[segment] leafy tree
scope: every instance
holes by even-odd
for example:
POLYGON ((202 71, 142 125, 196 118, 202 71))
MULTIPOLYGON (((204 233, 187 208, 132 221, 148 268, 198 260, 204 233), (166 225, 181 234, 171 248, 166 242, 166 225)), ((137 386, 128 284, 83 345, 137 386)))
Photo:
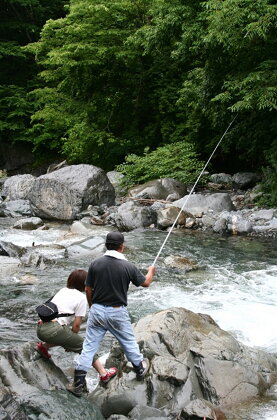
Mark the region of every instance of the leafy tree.
POLYGON ((173 149, 176 143, 191 144, 201 159, 206 159, 231 120, 238 113, 236 122, 226 136, 213 162, 214 169, 232 173, 238 170, 259 170, 268 165, 274 166, 275 158, 268 160, 276 146, 276 37, 274 32, 276 23, 276 6, 271 0, 210 0, 206 1, 188 0, 71 0, 67 15, 64 19, 49 20, 44 27, 39 41, 27 47, 27 51, 35 52, 37 61, 41 68, 42 85, 28 96, 36 106, 36 111, 32 116, 32 128, 28 133, 37 150, 47 148, 65 156, 71 162, 87 162, 111 169, 130 154, 129 162, 136 156, 136 164, 146 147, 150 152, 165 145, 173 149))
MULTIPOLYGON (((276 85, 276 56, 277 44, 275 32, 277 10, 275 5, 266 0, 258 0, 254 2, 249 0, 211 0, 203 3, 204 9, 199 17, 206 27, 206 32, 202 39, 195 42, 195 48, 204 52, 198 66, 194 67, 188 74, 184 82, 179 101, 179 106, 188 107, 187 113, 189 122, 196 132, 198 150, 206 151, 215 143, 217 138, 230 118, 229 112, 239 112, 236 124, 223 143, 223 157, 228 159, 234 171, 233 152, 242 161, 236 165, 242 169, 246 164, 249 169, 255 169, 265 164, 267 155, 270 151, 276 138, 276 119, 275 115, 277 90, 276 85), (201 138, 199 134, 203 132, 203 127, 208 135, 201 138)), ((226 170, 226 159, 222 166, 217 162, 218 167, 226 170)), ((180 56, 182 49, 175 54, 180 56)))
MULTIPOLYGON (((41 75, 47 84, 47 88, 34 92, 40 105, 39 111, 33 116, 34 130, 37 142, 43 144, 51 137, 56 145, 61 144, 59 149, 70 162, 84 161, 96 164, 107 169, 122 161, 126 153, 140 153, 146 147, 153 149, 159 145, 183 139, 184 123, 182 116, 177 114, 175 105, 178 98, 178 91, 182 83, 182 73, 176 62, 171 59, 171 53, 174 45, 180 37, 185 18, 188 23, 192 17, 189 6, 183 7, 179 2, 171 3, 164 1, 132 1, 128 0, 114 1, 85 0, 81 2, 76 0, 71 2, 69 14, 65 19, 50 21, 44 27, 40 41, 31 48, 36 52, 38 62, 45 68, 41 75), (53 131, 53 118, 56 112, 61 130, 53 131), (154 45, 146 46, 155 37, 159 38, 154 45), (160 26, 156 32, 155 23, 160 26)), ((184 62, 184 66, 189 66, 189 56, 184 62)))
POLYGON ((64 0, 60 0, 56 1, 52 0, 2 0, 0 7, 0 99, 0 142, 4 144, 10 144, 19 141, 29 141, 28 129, 31 115, 34 111, 34 104, 28 99, 28 92, 33 89, 37 85, 36 76, 38 69, 33 57, 25 50, 22 47, 29 43, 37 40, 41 29, 47 18, 59 15, 63 12, 63 8, 64 0))

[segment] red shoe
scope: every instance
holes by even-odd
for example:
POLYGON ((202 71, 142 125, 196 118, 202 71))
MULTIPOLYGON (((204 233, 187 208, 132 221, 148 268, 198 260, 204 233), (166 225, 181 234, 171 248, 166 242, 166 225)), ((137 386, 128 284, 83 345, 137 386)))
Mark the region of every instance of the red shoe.
POLYGON ((51 358, 51 356, 46 348, 43 344, 44 343, 40 342, 36 345, 35 349, 43 358, 47 359, 51 358))
POLYGON ((117 369, 114 367, 113 367, 109 369, 106 369, 106 374, 101 376, 100 377, 100 382, 105 384, 109 382, 111 378, 115 376, 117 372, 117 369))

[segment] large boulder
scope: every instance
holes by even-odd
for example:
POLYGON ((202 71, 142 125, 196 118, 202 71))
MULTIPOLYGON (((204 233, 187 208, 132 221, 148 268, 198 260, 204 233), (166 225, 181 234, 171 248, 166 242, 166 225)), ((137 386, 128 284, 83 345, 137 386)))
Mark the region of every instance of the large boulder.
POLYGON ((27 200, 28 198, 34 182, 36 178, 33 176, 29 174, 26 174, 22 175, 18 175, 12 176, 6 179, 4 183, 2 191, 2 196, 4 197, 9 199, 7 200, 27 200))
POLYGON ((85 418, 89 420, 104 420, 98 409, 86 399, 83 400, 80 409, 80 403, 78 399, 70 394, 65 390, 65 386, 68 382, 67 378, 63 372, 51 359, 47 360, 41 358, 37 359, 33 351, 34 343, 28 343, 23 346, 18 346, 17 348, 2 350, 0 352, 0 418, 4 420, 42 419, 57 420, 61 419, 66 420, 70 420, 80 418, 80 413, 85 418))
POLYGON ((173 202, 172 205, 177 207, 182 208, 185 202, 186 203, 183 209, 185 211, 196 217, 200 217, 204 214, 212 211, 216 213, 220 212, 224 210, 230 211, 235 210, 235 208, 228 193, 216 193, 212 194, 193 194, 189 196, 186 196, 179 200, 173 202))
POLYGON ((145 228, 151 225, 156 223, 156 217, 157 219, 156 212, 150 207, 142 206, 137 204, 132 201, 129 201, 119 206, 117 213, 114 213, 113 220, 119 230, 128 231, 138 228, 145 228))
POLYGON ((177 180, 170 178, 162 178, 156 180, 150 181, 144 184, 137 186, 133 188, 129 191, 129 196, 133 197, 145 199, 162 199, 171 201, 176 200, 184 196, 187 192, 186 185, 177 180))
POLYGON ((176 419, 182 410, 188 408, 190 402, 197 399, 203 401, 206 406, 220 408, 224 410, 224 406, 230 406, 264 394, 274 382, 276 378, 277 361, 275 356, 256 349, 245 346, 239 342, 230 334, 219 327, 210 316, 203 314, 197 314, 182 308, 171 308, 145 317, 137 322, 134 327, 136 338, 144 355, 150 360, 150 370, 143 382, 137 382, 131 364, 125 362, 118 344, 114 346, 107 361, 108 365, 118 362, 119 368, 119 375, 110 382, 105 390, 99 387, 91 393, 89 398, 100 407, 105 418, 114 413, 126 415, 137 405, 147 405, 160 409, 165 407, 169 413, 176 413, 176 419))
POLYGON ((121 173, 117 171, 110 171, 106 173, 109 180, 113 186, 117 197, 121 197, 127 194, 127 188, 123 186, 122 185, 121 183, 123 179, 125 176, 121 173))
POLYGON ((248 188, 251 188, 256 185, 259 180, 259 178, 256 173, 248 172, 239 172, 235 174, 234 174, 232 178, 232 181, 234 188, 244 190, 248 188))
POLYGON ((114 205, 115 195, 114 188, 103 170, 95 166, 83 164, 65 167, 45 175, 41 176, 35 180, 30 196, 31 206, 35 214, 39 217, 51 219, 70 220, 74 220, 76 216, 90 205, 98 205, 105 204, 109 206, 114 205))

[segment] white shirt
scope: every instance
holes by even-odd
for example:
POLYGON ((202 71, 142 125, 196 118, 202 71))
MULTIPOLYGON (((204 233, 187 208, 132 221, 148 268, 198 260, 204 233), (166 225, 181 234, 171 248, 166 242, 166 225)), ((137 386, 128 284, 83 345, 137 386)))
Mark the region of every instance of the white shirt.
POLYGON ((79 316, 84 317, 86 314, 88 306, 86 297, 83 293, 76 289, 71 289, 66 287, 59 290, 52 300, 57 306, 60 313, 71 313, 75 315, 64 317, 57 318, 57 321, 62 325, 68 325, 74 320, 75 316, 79 316))
POLYGON ((104 255, 105 256, 110 256, 114 258, 125 260, 127 260, 127 259, 124 254, 121 253, 117 251, 113 250, 107 250, 104 255))

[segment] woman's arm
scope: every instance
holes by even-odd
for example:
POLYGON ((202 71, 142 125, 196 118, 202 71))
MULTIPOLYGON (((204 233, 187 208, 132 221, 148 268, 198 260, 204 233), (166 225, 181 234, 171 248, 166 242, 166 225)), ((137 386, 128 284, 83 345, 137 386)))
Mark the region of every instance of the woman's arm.
POLYGON ((80 316, 76 316, 73 322, 72 329, 73 332, 77 333, 79 332, 82 321, 82 317, 80 316))

